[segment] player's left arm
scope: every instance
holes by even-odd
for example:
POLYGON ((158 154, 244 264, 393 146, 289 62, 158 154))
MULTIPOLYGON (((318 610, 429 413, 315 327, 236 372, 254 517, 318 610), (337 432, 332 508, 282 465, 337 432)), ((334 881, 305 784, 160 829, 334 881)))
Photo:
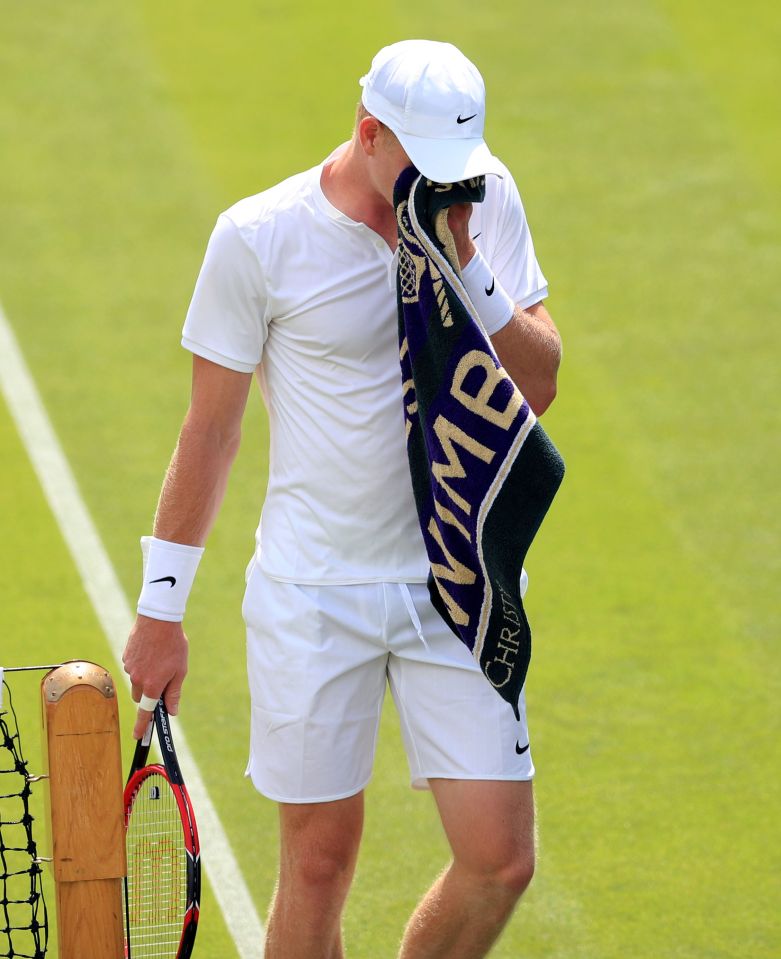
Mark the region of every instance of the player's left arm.
POLYGON ((540 417, 555 399, 557 388, 557 374, 561 359, 561 339, 553 321, 542 301, 524 309, 517 305, 509 322, 490 338, 501 364, 524 395, 535 414, 540 417))
MULTIPOLYGON (((509 321, 489 337, 501 364, 524 395, 535 414, 539 416, 546 411, 555 398, 557 389, 557 374, 561 359, 562 347, 558 331, 544 304, 540 301, 525 307, 516 304, 509 321)), ((469 230, 469 219, 471 215, 471 204, 455 204, 449 210, 448 220, 455 242, 461 268, 465 268, 477 251, 469 230)), ((515 208, 511 211, 512 234, 515 239, 510 248, 517 246, 517 237, 521 235, 520 219, 523 215, 520 199, 515 191, 515 208)))

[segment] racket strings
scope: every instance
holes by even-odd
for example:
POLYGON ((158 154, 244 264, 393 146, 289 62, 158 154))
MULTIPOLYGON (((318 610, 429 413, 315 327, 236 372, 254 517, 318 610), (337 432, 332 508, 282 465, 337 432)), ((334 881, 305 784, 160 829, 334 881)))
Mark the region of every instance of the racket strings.
POLYGON ((187 906, 188 857, 182 841, 182 820, 175 796, 167 779, 159 773, 151 772, 141 783, 132 801, 127 828, 129 942, 133 959, 169 959, 177 954, 187 906))

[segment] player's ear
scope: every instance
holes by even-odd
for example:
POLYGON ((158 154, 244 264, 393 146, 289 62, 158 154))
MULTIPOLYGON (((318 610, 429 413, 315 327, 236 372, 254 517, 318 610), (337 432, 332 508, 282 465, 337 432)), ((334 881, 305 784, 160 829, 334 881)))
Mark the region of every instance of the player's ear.
POLYGON ((372 156, 376 154, 382 133, 382 126, 381 122, 371 115, 367 115, 360 120, 357 127, 357 133, 359 142, 364 152, 368 156, 372 156))

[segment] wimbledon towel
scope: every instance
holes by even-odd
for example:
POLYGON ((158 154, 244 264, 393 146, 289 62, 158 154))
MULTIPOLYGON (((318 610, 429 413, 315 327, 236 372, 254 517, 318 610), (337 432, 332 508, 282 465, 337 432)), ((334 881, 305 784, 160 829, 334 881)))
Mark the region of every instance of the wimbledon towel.
POLYGON ((452 185, 432 184, 411 167, 401 173, 394 192, 399 238, 399 262, 397 278, 400 353, 409 462, 417 508, 431 567, 428 584, 433 603, 455 634, 468 646, 489 681, 516 712, 531 653, 531 634, 519 590, 523 560, 562 479, 564 463, 521 394, 498 361, 461 281, 454 241, 447 225, 447 207, 457 202, 481 202, 486 194, 484 177, 452 185))

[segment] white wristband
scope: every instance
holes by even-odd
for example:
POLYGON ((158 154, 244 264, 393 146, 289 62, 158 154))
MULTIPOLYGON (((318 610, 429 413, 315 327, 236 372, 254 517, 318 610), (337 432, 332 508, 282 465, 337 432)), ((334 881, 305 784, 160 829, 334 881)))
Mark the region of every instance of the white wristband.
POLYGON ((478 249, 462 272, 462 280, 486 333, 490 336, 497 332, 508 323, 514 312, 515 304, 503 288, 497 281, 489 265, 478 249))
POLYGON ((144 535, 141 539, 143 559, 143 583, 137 607, 138 613, 155 619, 172 622, 181 622, 184 616, 186 604, 204 548, 174 543, 144 535))

